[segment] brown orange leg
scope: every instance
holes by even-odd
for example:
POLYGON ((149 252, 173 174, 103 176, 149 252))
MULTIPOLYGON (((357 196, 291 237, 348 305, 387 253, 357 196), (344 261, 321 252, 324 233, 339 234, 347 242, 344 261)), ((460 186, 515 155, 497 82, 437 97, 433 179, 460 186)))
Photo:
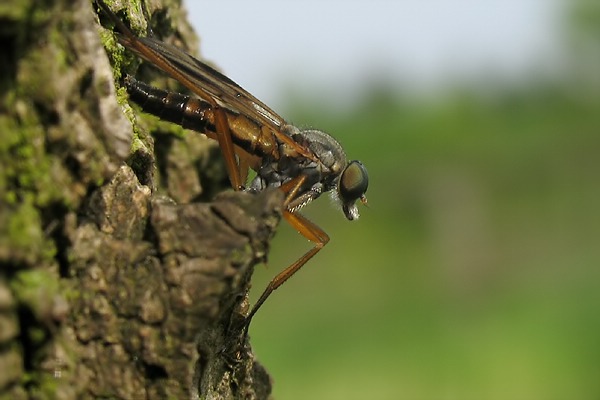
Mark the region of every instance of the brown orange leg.
POLYGON ((213 109, 215 117, 216 138, 223 156, 230 181, 234 190, 241 190, 244 188, 240 173, 240 168, 236 159, 233 142, 226 114, 224 110, 218 106, 214 106, 213 109))
POLYGON ((306 178, 305 174, 300 176, 293 179, 282 185, 280 188, 286 195, 284 202, 284 207, 287 207, 289 203, 293 200, 306 178))
POLYGON ((314 247, 307 252, 295 262, 289 266, 272 279, 250 312, 246 319, 246 330, 249 325, 252 318, 258 310, 271 294, 293 275, 327 244, 329 240, 329 236, 320 228, 315 224, 300 214, 284 211, 283 217, 300 233, 306 238, 315 244, 314 247))
MULTIPOLYGON (((282 214, 286 221, 308 240, 314 243, 314 247, 308 251, 295 262, 289 266, 272 279, 246 318, 246 330, 248 327, 252 318, 270 295, 303 266, 329 242, 329 237, 322 229, 302 215, 285 210, 282 214)), ((304 180, 304 177, 300 177, 288 194, 285 204, 288 204, 304 180)), ((284 184, 284 190, 287 189, 284 184)))

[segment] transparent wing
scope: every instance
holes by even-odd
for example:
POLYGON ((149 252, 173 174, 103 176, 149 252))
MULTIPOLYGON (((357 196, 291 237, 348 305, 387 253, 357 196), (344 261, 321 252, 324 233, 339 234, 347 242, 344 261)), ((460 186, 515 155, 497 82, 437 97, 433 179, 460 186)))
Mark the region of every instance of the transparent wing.
MULTIPOLYGON (((184 85, 191 91, 214 107, 220 107, 241 114, 257 123, 260 127, 268 127, 280 142, 294 149, 298 154, 316 161, 316 158, 309 149, 297 143, 281 129, 286 123, 280 116, 267 106, 242 88, 229 78, 176 47, 151 37, 140 38, 135 36, 125 24, 101 1, 96 2, 113 21, 121 33, 118 37, 121 44, 184 85)), ((221 122, 226 125, 226 120, 221 122)))
POLYGON ((119 37, 120 43, 177 80, 199 95, 198 90, 204 90, 223 107, 245 115, 260 122, 271 126, 276 130, 285 124, 284 120, 270 108, 241 87, 232 80, 211 67, 174 46, 170 45, 152 37, 140 38, 128 35, 119 37), (190 87, 181 79, 183 75, 194 87, 190 87), (140 44, 149 51, 140 51, 140 44), (157 62, 158 57, 162 62, 157 62))

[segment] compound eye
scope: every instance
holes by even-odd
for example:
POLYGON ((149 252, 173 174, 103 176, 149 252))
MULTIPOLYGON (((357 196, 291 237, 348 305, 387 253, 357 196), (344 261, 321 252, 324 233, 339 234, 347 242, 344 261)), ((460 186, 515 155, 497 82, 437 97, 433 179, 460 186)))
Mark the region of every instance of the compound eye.
POLYGON ((340 197, 344 203, 348 203, 353 202, 363 196, 367 190, 368 184, 368 176, 367 171, 363 164, 359 161, 353 159, 348 165, 342 173, 339 185, 339 193, 340 197))

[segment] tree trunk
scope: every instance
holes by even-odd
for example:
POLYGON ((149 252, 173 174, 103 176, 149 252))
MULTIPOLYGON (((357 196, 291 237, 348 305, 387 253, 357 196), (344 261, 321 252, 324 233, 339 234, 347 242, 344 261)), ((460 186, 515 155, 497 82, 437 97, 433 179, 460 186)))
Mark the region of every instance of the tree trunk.
MULTIPOLYGON (((281 213, 282 195, 278 190, 255 194, 227 191, 212 198, 228 181, 216 145, 202 136, 133 112, 116 86, 112 71, 131 70, 137 61, 114 44, 113 35, 99 25, 95 6, 88 0, 64 1, 4 1, 0 8, 0 210, 0 398, 72 399, 89 398, 139 399, 192 398, 269 398, 271 386, 267 372, 255 361, 242 330, 251 273, 255 264, 263 261, 281 213)), ((120 13, 137 33, 144 31, 147 15, 154 34, 181 47, 195 48, 196 40, 176 0, 164 0, 135 11, 127 5, 120 13)), ((141 67, 137 76, 158 86, 174 85, 149 67, 141 67)))

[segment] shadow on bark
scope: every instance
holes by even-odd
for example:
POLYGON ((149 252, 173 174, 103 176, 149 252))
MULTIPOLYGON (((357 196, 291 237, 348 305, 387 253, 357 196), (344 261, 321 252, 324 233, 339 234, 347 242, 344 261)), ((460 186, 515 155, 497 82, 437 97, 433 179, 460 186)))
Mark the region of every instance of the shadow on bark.
MULTIPOLYGON (((196 202, 223 188, 226 176, 214 144, 193 133, 184 133, 166 124, 135 115, 127 105, 118 105, 111 65, 102 41, 110 42, 89 0, 32 2, 12 1, 0 8, 0 92, 0 346, 0 397, 17 399, 142 398, 269 398, 271 386, 267 372, 255 361, 240 329, 248 307, 247 294, 253 267, 267 256, 268 244, 279 221, 283 198, 279 190, 253 194, 225 191, 208 202, 196 202)), ((156 35, 164 34, 180 46, 195 46, 194 36, 177 4, 167 1, 146 10, 156 35)), ((144 68, 140 73, 159 85, 165 85, 164 78, 144 68)), ((131 12, 129 18, 143 27, 144 14, 131 12)), ((114 64, 119 57, 107 50, 114 64)))

